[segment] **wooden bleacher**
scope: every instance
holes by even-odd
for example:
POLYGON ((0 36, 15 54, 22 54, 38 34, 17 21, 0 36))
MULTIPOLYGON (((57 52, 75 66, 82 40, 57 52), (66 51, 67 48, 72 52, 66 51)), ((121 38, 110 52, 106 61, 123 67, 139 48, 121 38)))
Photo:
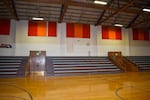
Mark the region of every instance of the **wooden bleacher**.
POLYGON ((136 64, 135 64, 126 57, 122 56, 122 54, 123 53, 114 51, 112 52, 108 52, 108 58, 117 66, 125 72, 138 72, 138 68, 136 64))
POLYGON ((27 57, 24 57, 20 56, 22 57, 18 56, 20 57, 16 56, 0 56, 0 77, 20 77, 25 76, 25 63, 27 59, 27 57))
MULTIPOLYGON (((113 73, 117 73, 124 72, 125 70, 124 71, 121 67, 117 67, 117 65, 111 61, 108 57, 83 57, 77 56, 79 57, 72 56, 74 57, 59 57, 55 56, 57 57, 46 57, 46 67, 44 68, 45 72, 44 71, 45 75, 50 76, 63 76, 74 75, 93 74, 101 74, 105 73, 108 74, 113 73)), ((31 68, 27 68, 28 67, 26 66, 30 67, 32 66, 27 65, 27 59, 29 64, 29 60, 28 57, 10 56, 0 56, 0 77, 21 77, 26 75, 27 71, 29 71, 31 70, 31 68), (28 69, 26 71, 26 68, 28 69)), ((148 56, 131 56, 129 57, 125 57, 136 65, 137 65, 139 70, 142 71, 150 71, 150 57, 148 56)), ((129 70, 127 69, 129 66, 131 71, 131 66, 128 65, 130 64, 124 64, 128 67, 126 67, 126 70, 127 72, 129 70)), ((118 62, 119 60, 117 59, 116 61, 118 62)), ((124 62, 124 57, 123 60, 124 62)))
POLYGON ((90 74, 94 74, 111 73, 115 73, 122 72, 119 68, 112 63, 107 57, 47 57, 46 60, 47 58, 46 63, 47 61, 46 68, 46 75, 57 76, 73 75, 90 74))
POLYGON ((138 66, 139 71, 150 71, 150 56, 130 56, 126 58, 128 58, 128 59, 138 66))

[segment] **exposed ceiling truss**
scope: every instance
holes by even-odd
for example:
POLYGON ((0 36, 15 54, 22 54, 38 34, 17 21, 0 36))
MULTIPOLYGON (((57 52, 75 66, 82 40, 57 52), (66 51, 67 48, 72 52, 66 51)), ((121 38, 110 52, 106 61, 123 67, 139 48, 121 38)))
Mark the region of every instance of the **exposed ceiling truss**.
POLYGON ((47 21, 55 21, 59 22, 82 23, 96 25, 113 25, 114 23, 118 23, 124 25, 124 27, 128 28, 133 27, 146 28, 150 29, 150 18, 149 20, 150 13, 142 11, 143 8, 148 7, 150 8, 150 0, 104 0, 102 1, 107 1, 107 5, 102 5, 94 4, 94 0, 1 0, 0 3, 0 18, 10 19, 21 20, 31 20, 33 16, 34 17, 42 17, 47 21))

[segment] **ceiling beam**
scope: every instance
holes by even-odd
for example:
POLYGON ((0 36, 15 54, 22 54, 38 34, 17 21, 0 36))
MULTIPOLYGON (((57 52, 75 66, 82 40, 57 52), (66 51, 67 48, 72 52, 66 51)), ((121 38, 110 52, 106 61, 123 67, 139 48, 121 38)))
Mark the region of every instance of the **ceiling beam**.
POLYGON ((36 3, 34 2, 42 3, 55 4, 63 4, 64 1, 62 0, 17 0, 20 1, 27 2, 36 3))
MULTIPOLYGON (((70 6, 83 7, 97 9, 106 10, 107 8, 108 11, 112 11, 113 12, 117 10, 118 10, 118 9, 105 6, 92 3, 87 3, 72 1, 71 0, 68 4, 68 6, 70 6)), ((54 4, 62 4, 65 2, 62 0, 38 0, 39 3, 43 3, 54 4)), ((125 9, 123 10, 119 12, 121 12, 133 14, 137 14, 139 11, 137 10, 125 9)), ((36 0, 22 0, 20 1, 28 2, 32 2, 33 3, 38 1, 36 0)))
POLYGON ((129 23, 126 28, 130 28, 140 15, 141 14, 137 14, 129 23))
POLYGON ((16 9, 15 5, 14 0, 11 0, 12 4, 13 10, 14 13, 13 13, 15 17, 16 20, 19 20, 16 10, 16 9))
POLYGON ((143 12, 142 10, 129 22, 129 23, 126 28, 128 28, 132 27, 132 26, 137 19, 143 12))
POLYGON ((60 15, 59 22, 61 23, 67 10, 68 6, 68 4, 70 0, 64 0, 64 4, 62 4, 61 12, 60 15))
POLYGON ((145 23, 149 23, 150 19, 149 17, 148 19, 144 20, 141 21, 131 26, 134 27, 135 27, 141 24, 145 23))
POLYGON ((14 19, 19 20, 18 16, 17 15, 15 6, 14 1, 15 0, 3 0, 5 6, 7 7, 14 19))
MULTIPOLYGON (((118 10, 119 9, 105 6, 92 3, 84 3, 73 1, 69 2, 69 4, 70 6, 83 7, 97 9, 104 10, 108 9, 106 10, 113 12, 118 10)), ((133 10, 129 9, 131 10, 127 9, 124 9, 119 12, 121 12, 133 14, 136 14, 140 12, 137 10, 133 10)), ((136 0, 136 1, 137 1, 138 0, 136 0)))
POLYGON ((115 15, 120 12, 121 12, 126 9, 135 2, 138 0, 133 0, 131 1, 124 6, 114 12, 103 20, 98 24, 100 24, 108 20, 115 15))
POLYGON ((105 13, 114 0, 110 0, 107 5, 106 9, 104 9, 99 18, 96 24, 94 25, 99 25, 99 24, 101 21, 105 13))

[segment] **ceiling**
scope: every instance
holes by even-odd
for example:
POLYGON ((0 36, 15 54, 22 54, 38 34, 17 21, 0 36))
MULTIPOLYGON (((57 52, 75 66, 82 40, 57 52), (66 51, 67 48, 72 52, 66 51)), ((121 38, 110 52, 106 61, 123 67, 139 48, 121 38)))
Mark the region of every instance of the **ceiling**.
POLYGON ((136 27, 141 28, 145 28, 150 29, 150 13, 148 12, 143 12, 142 9, 146 7, 150 7, 150 0, 104 0, 102 1, 107 1, 108 3, 109 4, 105 5, 94 4, 94 0, 0 0, 0 18, 2 19, 6 19, 27 20, 31 20, 33 16, 34 17, 44 17, 45 21, 50 21, 65 22, 78 23, 82 23, 96 25, 114 25, 114 23, 116 23, 123 24, 125 28, 136 27))

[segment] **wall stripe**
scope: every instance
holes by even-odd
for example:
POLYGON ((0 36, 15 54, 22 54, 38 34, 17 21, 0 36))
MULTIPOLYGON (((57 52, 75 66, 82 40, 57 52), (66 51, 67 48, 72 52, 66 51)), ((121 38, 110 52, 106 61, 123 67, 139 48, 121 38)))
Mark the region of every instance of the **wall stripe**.
POLYGON ((57 35, 57 23, 55 22, 48 22, 48 36, 52 36, 56 37, 57 35))
POLYGON ((116 31, 114 27, 109 27, 108 30, 108 35, 109 37, 107 38, 112 39, 116 39, 116 31))
POLYGON ((46 22, 44 21, 39 21, 37 24, 37 36, 46 36, 46 22))
POLYGON ((90 25, 88 24, 78 24, 70 23, 66 23, 66 33, 67 37, 78 38, 90 38, 90 25))
POLYGON ((38 23, 34 22, 29 21, 28 26, 28 36, 37 36, 37 24, 38 23))
POLYGON ((122 40, 122 35, 121 28, 117 27, 119 28, 116 28, 116 39, 118 40, 122 40))
POLYGON ((9 35, 10 33, 10 20, 8 19, 0 19, 0 35, 9 35))
POLYGON ((149 40, 149 34, 148 30, 138 29, 139 28, 134 28, 132 29, 133 35, 133 40, 149 40))
POLYGON ((106 26, 102 26, 102 39, 110 39, 117 40, 121 40, 122 38, 121 28, 119 27, 106 26))
POLYGON ((74 24, 74 28, 75 36, 76 37, 82 38, 83 36, 83 32, 82 28, 83 30, 82 24, 74 24))
POLYGON ((138 37, 139 40, 145 40, 145 36, 141 30, 139 30, 138 37))
POLYGON ((74 24, 72 23, 66 23, 66 29, 67 37, 74 37, 74 24))
POLYGON ((83 38, 90 38, 90 25, 88 24, 83 24, 83 38))
POLYGON ((109 30, 108 32, 108 27, 104 26, 102 26, 102 39, 109 39, 109 33, 108 35, 109 30))

